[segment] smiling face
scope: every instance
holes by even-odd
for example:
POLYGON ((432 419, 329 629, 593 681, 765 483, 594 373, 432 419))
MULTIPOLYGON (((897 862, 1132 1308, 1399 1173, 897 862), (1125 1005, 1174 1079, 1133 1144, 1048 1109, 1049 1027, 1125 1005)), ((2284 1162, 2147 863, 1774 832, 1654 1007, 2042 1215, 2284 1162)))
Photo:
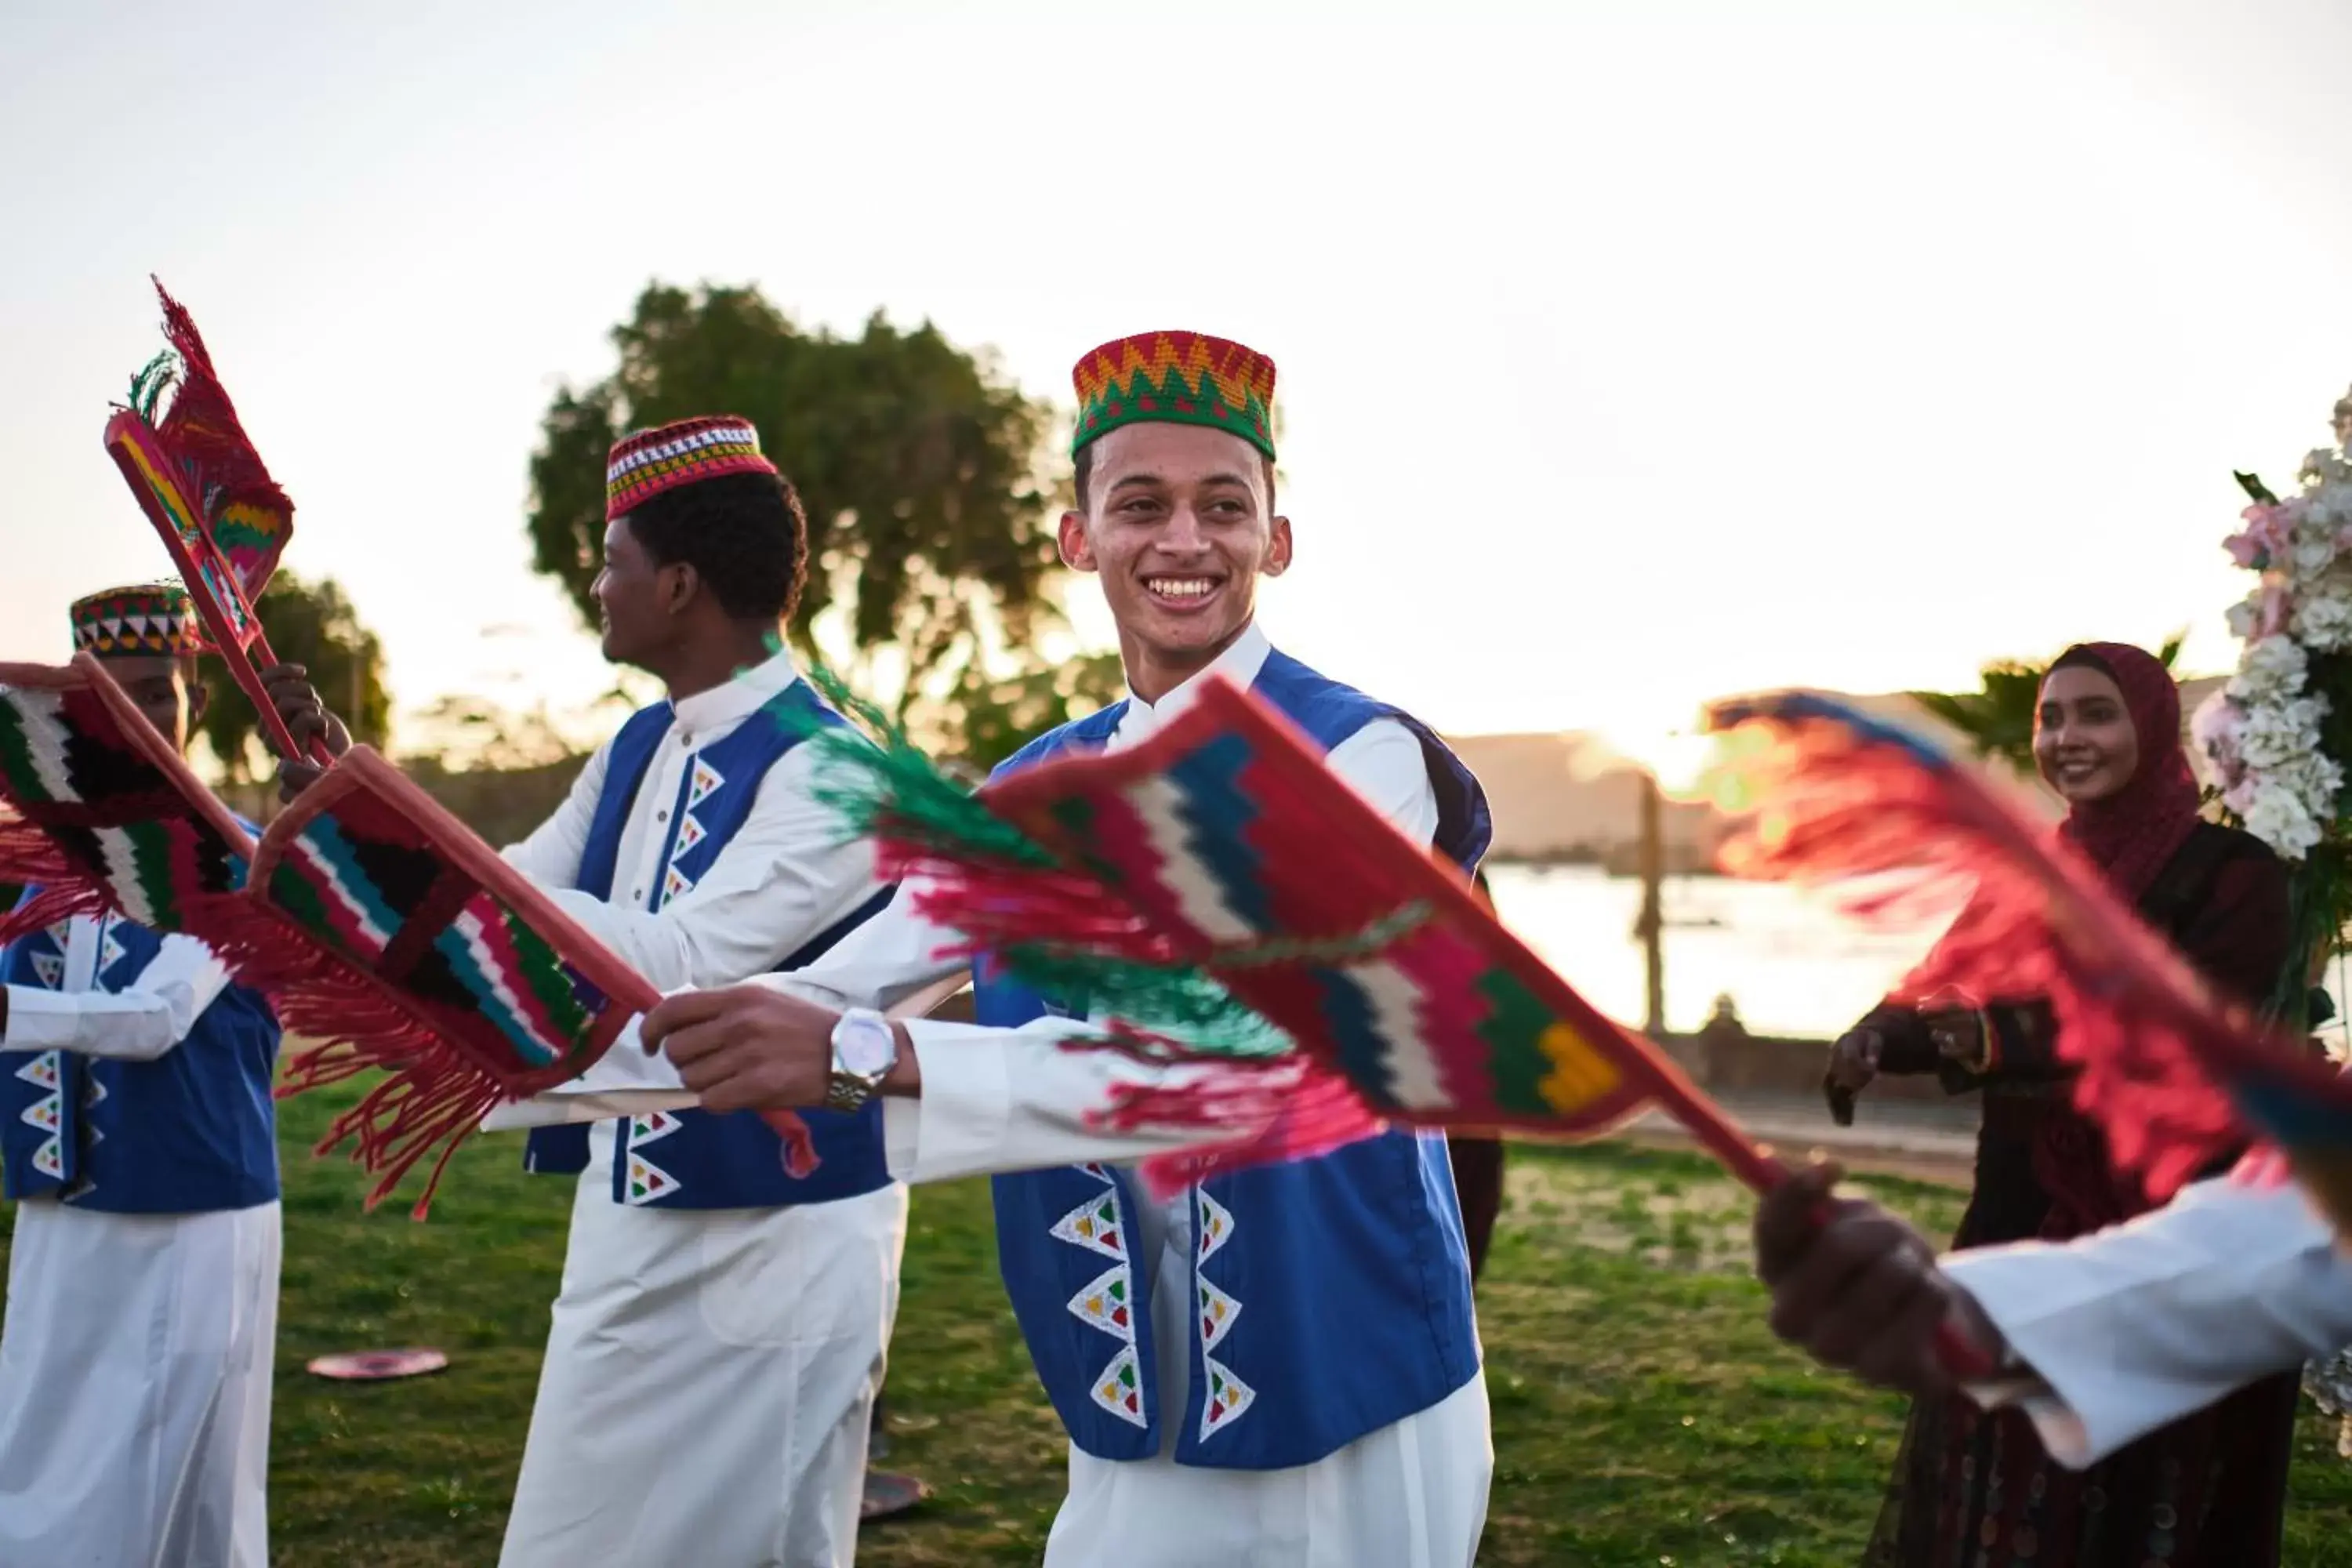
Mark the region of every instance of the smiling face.
POLYGON ((1117 626, 1130 688, 1150 702, 1214 660, 1252 622, 1257 579, 1286 571, 1293 552, 1288 520, 1273 515, 1267 463, 1258 449, 1236 436, 1209 427, 1172 423, 1139 423, 1113 429, 1092 443, 1082 509, 1064 514, 1058 533, 1062 558, 1073 569, 1097 574, 1117 626))
POLYGON ((2099 668, 2069 664, 2053 671, 2042 684, 2033 752, 2041 776, 2071 805, 2086 805, 2111 798, 2124 790, 2137 771, 2141 746, 2124 696, 2114 679, 2099 668))
POLYGON ((109 676, 139 708, 151 725, 171 743, 174 751, 184 754, 205 707, 206 689, 192 678, 192 661, 170 655, 105 656, 102 662, 109 676))

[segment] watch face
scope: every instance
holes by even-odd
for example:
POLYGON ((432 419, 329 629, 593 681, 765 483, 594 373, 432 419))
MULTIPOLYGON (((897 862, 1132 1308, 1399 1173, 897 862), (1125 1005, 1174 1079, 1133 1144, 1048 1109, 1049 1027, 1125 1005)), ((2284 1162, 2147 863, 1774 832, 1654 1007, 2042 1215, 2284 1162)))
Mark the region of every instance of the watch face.
POLYGON ((863 1019, 840 1029, 835 1041, 836 1057, 842 1068, 850 1072, 868 1077, 887 1071, 895 1059, 895 1043, 890 1026, 879 1020, 863 1019))

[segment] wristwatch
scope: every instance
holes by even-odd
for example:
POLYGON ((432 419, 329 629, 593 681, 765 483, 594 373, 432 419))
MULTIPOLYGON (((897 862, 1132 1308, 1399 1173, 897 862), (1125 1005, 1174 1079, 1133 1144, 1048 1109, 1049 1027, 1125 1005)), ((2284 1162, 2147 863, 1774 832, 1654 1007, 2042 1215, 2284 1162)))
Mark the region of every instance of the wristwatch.
POLYGON ((872 1096, 898 1060, 896 1032, 890 1023, 877 1011, 861 1007, 845 1010, 839 1017, 831 1034, 832 1058, 826 1103, 828 1109, 843 1111, 857 1111, 872 1096))

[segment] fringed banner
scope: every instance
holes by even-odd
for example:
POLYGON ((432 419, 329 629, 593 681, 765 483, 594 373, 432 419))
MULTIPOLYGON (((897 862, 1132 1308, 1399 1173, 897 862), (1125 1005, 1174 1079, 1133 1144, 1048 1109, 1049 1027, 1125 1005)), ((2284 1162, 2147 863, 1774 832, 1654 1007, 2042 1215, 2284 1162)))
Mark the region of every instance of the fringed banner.
POLYGON ((1726 855, 1735 875, 1838 889, 1847 910, 1866 921, 1969 900, 1952 934, 1899 987, 1905 1000, 1947 994, 2048 995, 2058 1024, 2058 1051, 2081 1068, 2075 1100, 2105 1131, 2115 1157, 2160 1202, 2194 1173, 2252 1135, 2270 1139, 2343 1231, 2352 1235, 2352 1084, 2307 1054, 2303 1043, 2223 999, 2105 886, 2095 871, 2020 806, 1917 737, 1832 699, 1791 693, 1720 705, 1713 718, 1717 729, 1750 728, 1770 743, 1748 749, 1740 781, 1760 807, 1726 855))
MULTIPOLYGON (((258 668, 277 663, 254 607, 291 537, 293 508, 247 436, 192 319, 158 284, 170 348, 134 377, 130 400, 105 426, 104 445, 175 563, 204 626, 206 640, 254 705, 271 744, 280 756, 294 757, 298 749, 259 680, 258 668), (167 391, 173 395, 168 412, 161 408, 167 391)), ((310 758, 323 765, 331 760, 320 742, 311 747, 310 758)))
MULTIPOLYGON (((285 1029, 314 1042, 287 1061, 278 1093, 288 1095, 378 1070, 388 1076, 335 1121, 320 1152, 351 1142, 354 1159, 379 1179, 367 1202, 373 1208, 421 1161, 434 1160, 415 1213, 422 1218, 450 1156, 495 1103, 532 1094, 585 1071, 658 994, 446 812, 369 749, 354 748, 256 842, 144 720, 95 658, 82 654, 67 668, 0 665, 0 801, 16 815, 0 822, 0 876, 38 889, 0 924, 0 940, 109 908, 142 925, 205 941, 243 983, 268 995, 285 1029)), ((814 1167, 814 1147, 798 1116, 774 1114, 787 1169, 803 1175, 814 1167)))
POLYGON ((929 773, 902 741, 830 742, 818 785, 856 827, 877 835, 888 874, 906 878, 919 909, 959 933, 967 950, 1078 1016, 1108 1020, 1109 1037, 1074 1024, 1071 1048, 1125 1048, 1175 1066, 1150 1089, 1130 1092, 1109 1114, 1114 1125, 1192 1127, 1233 1140, 1143 1168, 1156 1192, 1219 1170, 1323 1152, 1392 1123, 1519 1131, 1567 1139, 1602 1133, 1651 1103, 1678 1117, 1740 1177, 1763 1187, 1785 1176, 1654 1047, 1605 1019, 1482 909, 1456 872, 1401 836, 1327 767, 1312 743, 1245 692, 1215 681, 1182 716, 1131 751, 1064 759, 1003 778, 969 798, 929 773))

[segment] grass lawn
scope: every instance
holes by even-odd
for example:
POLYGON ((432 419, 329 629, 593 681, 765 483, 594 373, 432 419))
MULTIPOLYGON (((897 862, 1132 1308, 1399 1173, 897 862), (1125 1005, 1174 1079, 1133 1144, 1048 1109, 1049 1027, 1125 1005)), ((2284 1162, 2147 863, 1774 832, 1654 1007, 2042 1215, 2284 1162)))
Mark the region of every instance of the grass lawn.
MULTIPOLYGON (((1696 1156, 1603 1146, 1514 1153, 1510 1197, 1481 1301, 1499 1464, 1483 1563, 1661 1568, 1702 1564, 1849 1565, 1868 1525, 1898 1428, 1899 1405, 1809 1367, 1771 1341, 1746 1265, 1745 1196, 1696 1156)), ((358 1173, 304 1154, 327 1110, 314 1100, 286 1107, 287 1230, 272 1485, 275 1561, 289 1568, 432 1568, 493 1563, 528 1421, 549 1304, 559 1275, 569 1184, 521 1175, 516 1139, 478 1142, 455 1163, 430 1222, 413 1226, 396 1209, 362 1215, 358 1173), (305 1375, 304 1361, 327 1351, 417 1343, 445 1347, 453 1366, 438 1376, 384 1385, 333 1385, 305 1375)), ((985 1187, 970 1182, 916 1193, 890 1386, 897 1467, 923 1475, 940 1492, 925 1510, 866 1532, 860 1564, 901 1568, 1036 1563, 1062 1483, 1062 1446, 995 1280, 985 1187)), ((2352 1467, 2335 1457, 2333 1426, 2311 1415, 2299 1445, 2286 1560, 2301 1568, 2352 1568, 2352 1467)), ((1877 1190, 1939 1231, 1957 1217, 1954 1194, 1892 1182, 1877 1190)))

